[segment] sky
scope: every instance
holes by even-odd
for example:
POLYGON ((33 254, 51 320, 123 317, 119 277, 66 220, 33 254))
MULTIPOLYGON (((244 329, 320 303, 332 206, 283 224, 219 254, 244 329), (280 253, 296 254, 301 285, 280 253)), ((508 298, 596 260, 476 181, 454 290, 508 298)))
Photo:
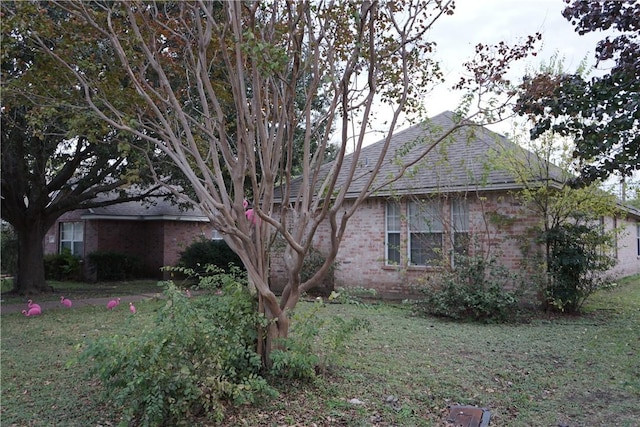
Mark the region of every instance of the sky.
MULTIPOLYGON (((424 100, 427 116, 432 117, 446 110, 455 110, 459 104, 462 94, 450 90, 451 86, 458 82, 463 70, 463 63, 472 59, 477 43, 496 44, 501 41, 512 44, 538 32, 542 33, 542 40, 537 46, 537 55, 514 64, 508 77, 515 83, 520 81, 528 70, 537 70, 543 62, 548 64, 553 55, 558 55, 563 61, 565 71, 574 72, 584 60, 587 66, 595 66, 594 52, 597 42, 612 34, 599 31, 579 36, 572 24, 561 15, 566 5, 563 0, 455 0, 456 7, 453 15, 441 17, 434 25, 429 34, 429 38, 437 42, 436 57, 445 75, 447 81, 428 95, 424 100)), ((513 129, 513 122, 507 121, 494 125, 488 126, 491 130, 508 135, 513 129)), ((379 140, 386 129, 381 128, 367 137, 366 145, 379 140)), ((399 126, 396 130, 408 127, 406 123, 399 126)), ((597 74, 599 70, 593 70, 592 74, 597 74)))
MULTIPOLYGON (((426 98, 424 104, 427 110, 428 116, 434 116, 445 110, 454 110, 460 101, 460 95, 452 92, 448 89, 458 81, 463 69, 462 64, 472 58, 476 44, 495 44, 501 41, 513 43, 537 32, 542 33, 543 39, 539 45, 538 55, 515 64, 510 74, 512 81, 519 81, 528 69, 538 69, 542 62, 548 63, 556 52, 564 61, 565 69, 573 72, 586 57, 588 65, 595 65, 593 56, 596 43, 605 36, 600 32, 580 36, 568 20, 560 14, 565 6, 564 0, 456 0, 455 13, 451 16, 444 16, 434 24, 429 36, 437 42, 436 58, 440 61, 441 67, 445 73, 447 81, 426 98)), ((507 123, 492 127, 498 131, 511 129, 511 125, 507 123)))

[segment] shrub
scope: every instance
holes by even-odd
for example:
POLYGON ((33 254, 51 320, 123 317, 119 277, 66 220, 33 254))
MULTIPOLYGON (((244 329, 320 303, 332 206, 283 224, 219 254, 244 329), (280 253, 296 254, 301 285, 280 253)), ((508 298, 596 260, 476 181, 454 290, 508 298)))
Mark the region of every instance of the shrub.
POLYGON ((180 253, 179 266, 191 269, 198 273, 203 273, 206 265, 214 265, 228 272, 231 265, 244 269, 243 263, 235 252, 232 251, 224 240, 209 240, 202 238, 193 243, 180 253))
POLYGON ((413 301, 415 312, 460 320, 490 322, 505 322, 511 320, 517 311, 518 301, 515 291, 508 289, 513 287, 517 277, 508 271, 505 267, 497 264, 495 258, 491 257, 486 259, 481 255, 455 255, 455 262, 456 267, 446 271, 435 280, 428 278, 425 284, 416 286, 417 290, 424 295, 424 298, 413 301))
MULTIPOLYGON (((310 279, 322 266, 326 262, 326 257, 318 249, 311 247, 304 259, 301 274, 301 282, 304 282, 310 279)), ((334 275, 336 270, 338 267, 338 263, 334 261, 330 266, 326 274, 318 285, 308 291, 309 295, 328 297, 334 291, 335 285, 334 275)))
POLYGON ((81 260, 79 257, 73 256, 69 250, 66 248, 59 254, 49 254, 44 256, 45 279, 50 280, 76 280, 80 279, 82 275, 81 260))
POLYGON ((254 403, 259 395, 276 396, 275 392, 259 374, 261 359, 255 352, 257 324, 263 320, 256 313, 255 301, 246 289, 246 284, 230 280, 228 275, 221 293, 188 299, 170 282, 166 282, 167 303, 160 313, 153 327, 130 336, 115 335, 91 342, 81 356, 81 361, 92 361, 91 373, 103 382, 109 398, 124 408, 126 421, 138 425, 187 425, 194 416, 202 416, 219 423, 224 417, 223 401, 231 401, 236 404, 254 403))
POLYGON ((375 298, 377 294, 376 290, 372 288, 357 287, 353 287, 339 287, 328 296, 328 301, 332 303, 357 305, 364 306, 369 306, 371 298, 375 298))
POLYGON ((130 279, 135 278, 140 276, 142 262, 138 257, 131 255, 117 252, 107 251, 97 251, 90 253, 87 257, 91 266, 95 271, 96 275, 96 280, 101 281, 113 281, 130 279))
POLYGON ((607 286, 609 281, 602 274, 615 264, 615 259, 606 253, 606 248, 610 247, 610 237, 597 228, 590 227, 586 225, 565 225, 551 228, 544 236, 550 251, 547 269, 549 277, 543 284, 544 305, 548 308, 570 313, 579 311, 588 297, 598 290, 607 286))
POLYGON ((313 380, 318 372, 323 373, 331 366, 339 363, 340 357, 344 355, 347 349, 346 343, 350 341, 354 334, 361 330, 368 328, 369 324, 368 320, 359 318, 346 319, 338 316, 322 316, 321 311, 326 307, 322 300, 318 298, 309 310, 297 311, 293 314, 292 325, 289 337, 280 343, 283 348, 272 351, 271 356, 272 365, 270 373, 275 376, 292 379, 313 380))

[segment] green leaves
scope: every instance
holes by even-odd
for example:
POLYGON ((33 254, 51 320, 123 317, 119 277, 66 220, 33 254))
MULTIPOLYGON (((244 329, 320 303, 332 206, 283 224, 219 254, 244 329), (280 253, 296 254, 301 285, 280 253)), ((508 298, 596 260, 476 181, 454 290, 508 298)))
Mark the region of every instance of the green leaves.
POLYGON ((547 306, 558 311, 572 313, 578 312, 588 297, 598 290, 607 286, 608 282, 603 273, 615 265, 616 261, 610 254, 610 249, 614 241, 612 232, 607 233, 592 224, 563 224, 548 230, 543 236, 551 251, 548 268, 551 278, 543 289, 547 306))
POLYGON ((337 316, 328 316, 324 313, 327 305, 319 298, 307 309, 295 312, 292 316, 293 326, 290 336, 286 339, 280 341, 281 348, 273 351, 271 356, 272 360, 271 374, 277 377, 311 381, 320 373, 325 373, 327 369, 338 364, 341 358, 348 350, 347 343, 351 341, 354 335, 369 328, 369 323, 367 319, 358 317, 344 318, 337 316))
POLYGON ((427 278, 425 283, 417 285, 417 289, 424 297, 413 301, 413 306, 418 313, 450 318, 455 320, 472 321, 487 323, 495 323, 513 321, 517 312, 518 299, 514 289, 518 280, 517 275, 508 271, 504 266, 499 264, 496 257, 481 254, 473 255, 465 255, 455 254, 455 268, 444 272, 436 278, 427 278))
POLYGON ((125 408, 125 418, 129 421, 135 420, 140 425, 186 425, 191 417, 205 414, 211 421, 221 421, 224 415, 223 401, 230 400, 237 404, 256 401, 262 395, 274 395, 275 391, 258 375, 261 364, 259 356, 255 353, 256 327, 261 320, 254 309, 255 301, 248 293, 244 284, 228 281, 220 294, 210 294, 191 299, 178 290, 172 282, 166 282, 167 303, 151 328, 103 338, 90 343, 81 357, 82 361, 92 364, 91 373, 103 382, 111 399, 125 408))
POLYGON ((585 1, 575 0, 564 10, 563 15, 574 24, 580 34, 616 27, 621 34, 612 39, 606 37, 596 45, 596 59, 598 64, 605 61, 614 61, 602 67, 606 72, 587 80, 579 73, 556 73, 544 71, 533 77, 526 77, 520 88, 520 94, 515 111, 522 115, 527 115, 534 120, 535 124, 531 131, 532 138, 537 138, 545 132, 550 130, 560 135, 573 137, 575 144, 574 157, 581 162, 581 177, 575 184, 582 185, 613 175, 627 176, 640 169, 640 79, 640 63, 636 60, 640 54, 640 38, 637 33, 640 26, 640 5, 636 2, 626 1, 585 1))

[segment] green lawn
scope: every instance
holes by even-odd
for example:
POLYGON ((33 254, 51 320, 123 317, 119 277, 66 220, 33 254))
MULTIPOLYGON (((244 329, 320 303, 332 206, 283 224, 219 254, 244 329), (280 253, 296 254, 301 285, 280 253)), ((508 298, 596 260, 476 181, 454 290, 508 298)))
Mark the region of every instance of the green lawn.
MULTIPOLYGON (((301 387, 289 384, 283 389, 281 398, 265 405, 230 409, 225 426, 440 426, 448 413, 447 406, 454 404, 477 405, 491 410, 491 426, 640 426, 640 275, 620 282, 615 289, 593 295, 583 316, 541 316, 529 323, 516 325, 479 325, 454 323, 432 318, 416 318, 403 306, 381 304, 372 308, 350 305, 327 305, 327 315, 364 316, 371 321, 371 331, 359 333, 350 343, 342 364, 311 386, 301 387), (385 401, 393 395, 394 405, 385 401), (356 398, 360 404, 349 403, 356 398)), ((86 307, 69 310, 51 310, 39 317, 27 318, 18 314, 2 315, 1 332, 2 426, 76 426, 117 425, 118 411, 99 402, 100 385, 85 376, 86 366, 68 363, 79 351, 86 339, 140 329, 141 323, 150 322, 163 301, 150 300, 138 304, 138 314, 132 317, 124 307, 112 313, 101 307, 86 307)))
MULTIPOLYGON (((59 301, 61 294, 72 299, 102 297, 109 297, 123 295, 132 295, 161 293, 162 289, 159 285, 157 280, 152 280, 135 280, 115 282, 98 282, 94 283, 46 281, 53 288, 53 292, 48 294, 44 294, 36 298, 39 302, 44 301, 59 301)), ((2 283, 2 294, 3 303, 8 304, 21 303, 25 302, 27 298, 4 293, 11 291, 11 279, 5 279, 2 283)))

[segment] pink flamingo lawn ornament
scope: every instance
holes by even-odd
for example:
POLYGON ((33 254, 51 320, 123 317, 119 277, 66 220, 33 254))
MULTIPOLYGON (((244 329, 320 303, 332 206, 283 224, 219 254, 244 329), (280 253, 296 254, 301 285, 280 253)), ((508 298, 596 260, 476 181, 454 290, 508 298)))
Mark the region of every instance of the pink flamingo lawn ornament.
POLYGON ((28 311, 26 310, 22 310, 22 314, 23 314, 28 317, 33 316, 39 315, 41 314, 41 310, 40 307, 38 307, 32 306, 28 311))
POLYGON ((248 209, 245 213, 246 216, 249 221, 250 222, 254 225, 256 225, 259 219, 255 213, 253 209, 248 209))
POLYGON ((243 202, 243 206, 245 210, 245 215, 248 221, 253 225, 258 225, 260 222, 260 218, 256 215, 254 210, 252 208, 248 209, 249 204, 246 198, 243 202))
POLYGON ((30 298, 28 301, 28 308, 30 309, 35 307, 36 308, 40 310, 41 310, 41 306, 39 304, 33 303, 33 302, 30 298))
POLYGON ((106 306, 108 310, 112 310, 120 303, 120 299, 118 296, 118 298, 111 300, 107 303, 107 306, 106 306))
POLYGON ((61 304, 68 308, 72 307, 72 302, 70 299, 66 298, 63 296, 61 296, 61 304))
POLYGON ((135 314, 136 312, 136 308, 131 301, 130 303, 129 301, 129 309, 132 314, 135 314))

